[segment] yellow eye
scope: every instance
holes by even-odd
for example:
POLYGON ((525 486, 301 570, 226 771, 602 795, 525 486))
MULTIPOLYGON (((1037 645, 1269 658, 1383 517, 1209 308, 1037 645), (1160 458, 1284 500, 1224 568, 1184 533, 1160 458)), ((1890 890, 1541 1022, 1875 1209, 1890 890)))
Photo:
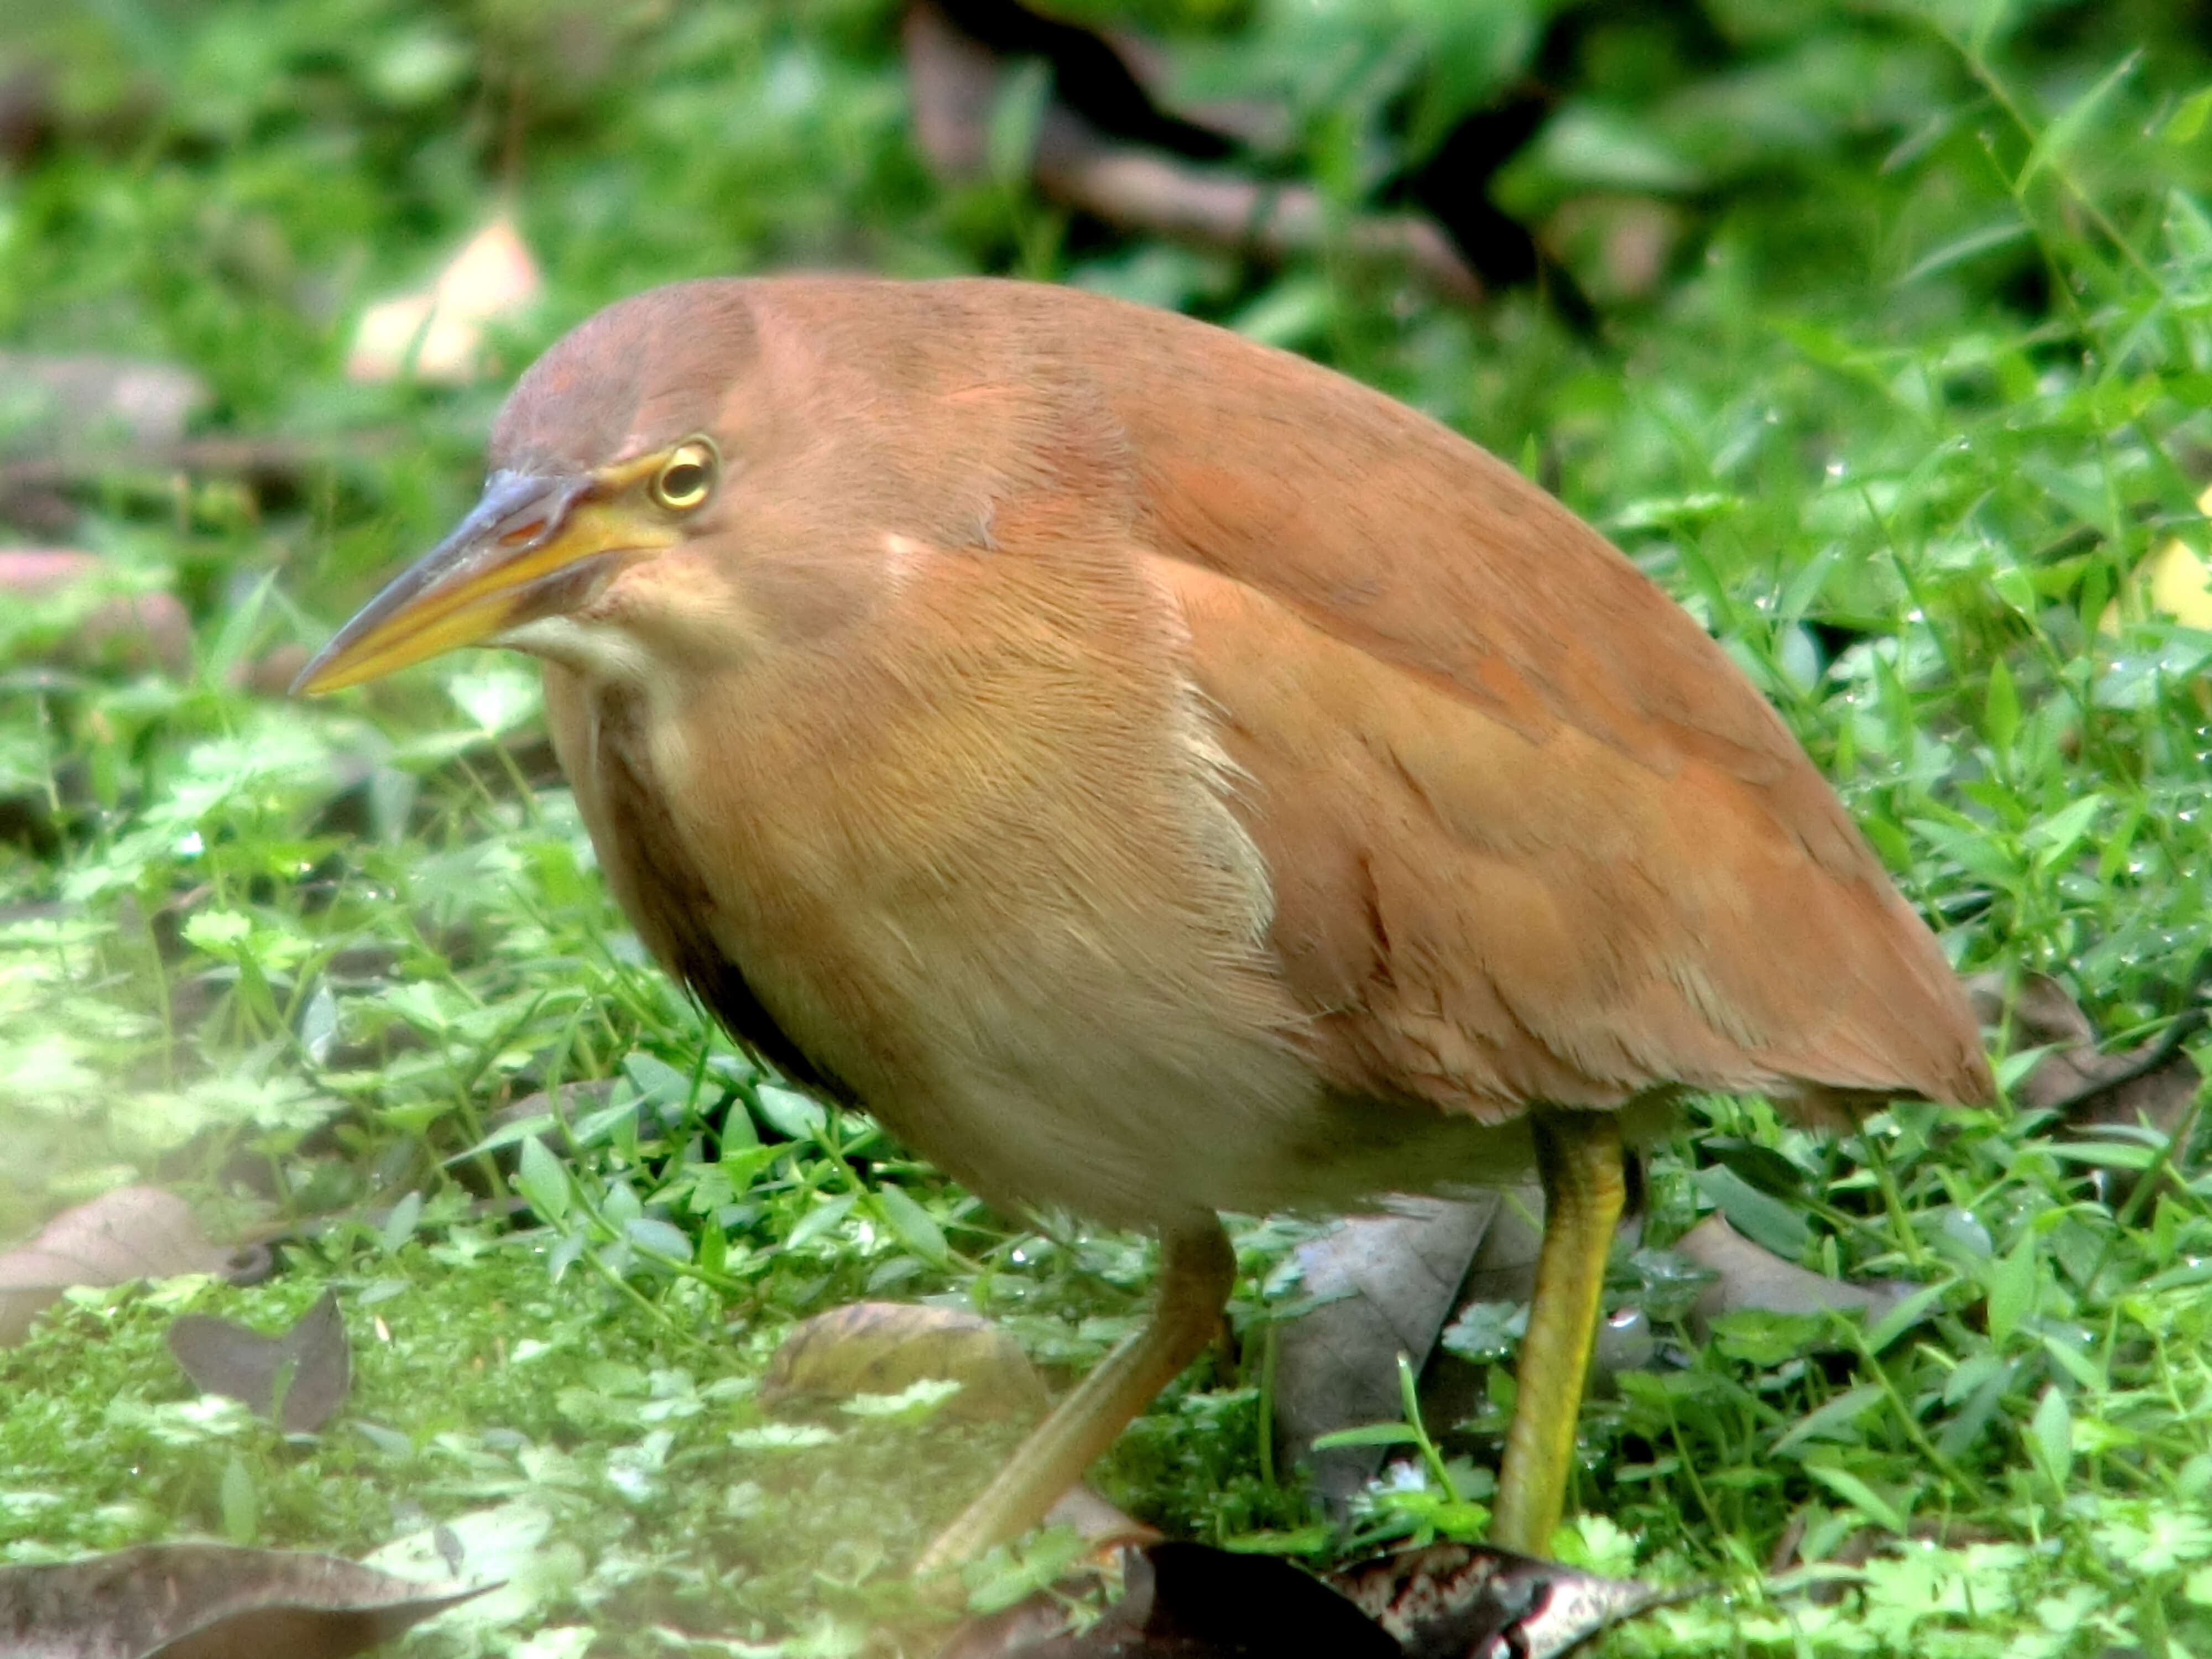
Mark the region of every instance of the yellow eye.
POLYGON ((651 485, 651 493, 658 504, 670 511, 689 511, 701 506, 712 492, 716 476, 717 457, 712 446, 701 440, 681 444, 672 452, 651 485))

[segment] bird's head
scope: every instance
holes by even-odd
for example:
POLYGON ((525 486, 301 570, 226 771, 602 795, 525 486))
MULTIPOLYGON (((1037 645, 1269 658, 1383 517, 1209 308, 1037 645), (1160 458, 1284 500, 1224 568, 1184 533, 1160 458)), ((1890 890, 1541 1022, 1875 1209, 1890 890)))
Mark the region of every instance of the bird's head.
POLYGON ((658 289, 600 312, 552 348, 520 381, 494 427, 489 476, 481 499, 451 534, 400 574, 345 625, 298 677, 295 690, 314 694, 356 684, 461 646, 484 643, 519 647, 590 672, 641 672, 706 650, 725 658, 805 622, 806 604, 770 570, 747 569, 748 549, 806 546, 808 529, 739 484, 771 449, 781 451, 778 476, 789 476, 793 426, 820 424, 778 418, 775 383, 742 283, 703 282, 658 289))

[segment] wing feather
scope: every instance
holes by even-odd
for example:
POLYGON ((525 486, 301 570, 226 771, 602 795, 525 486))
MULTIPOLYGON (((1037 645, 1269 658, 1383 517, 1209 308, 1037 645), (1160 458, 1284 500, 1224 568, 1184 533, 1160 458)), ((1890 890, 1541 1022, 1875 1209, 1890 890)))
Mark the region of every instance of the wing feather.
POLYGON ((1324 1070, 1340 1087, 1419 1097, 1496 1121, 1537 1103, 1609 1109, 1667 1085, 1805 1096, 1910 1092, 1960 1101, 1987 1096, 1976 1030, 1945 957, 1867 851, 1777 834, 1763 788, 1711 761, 1686 757, 1662 772, 1565 721, 1531 737, 1485 708, 1325 633, 1279 600, 1220 574, 1160 558, 1153 573, 1181 600, 1198 685, 1219 711, 1224 745, 1243 776, 1241 814, 1273 875, 1275 907, 1270 940, 1324 1070))

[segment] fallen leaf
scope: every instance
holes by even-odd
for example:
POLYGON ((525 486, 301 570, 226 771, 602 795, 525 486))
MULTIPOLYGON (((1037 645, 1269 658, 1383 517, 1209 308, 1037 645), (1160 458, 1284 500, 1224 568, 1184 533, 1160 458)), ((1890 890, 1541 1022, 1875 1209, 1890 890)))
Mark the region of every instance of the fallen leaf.
POLYGON ((90 449, 147 450, 172 446, 182 439, 191 417, 211 401, 207 384, 186 369, 166 362, 93 355, 58 356, 0 350, 0 456, 54 455, 90 449))
POLYGON ((232 669, 229 683, 259 696, 274 699, 289 697, 289 688, 312 656, 309 647, 297 642, 284 642, 232 669))
MULTIPOLYGON (((2203 1024, 2201 1010, 2172 1023, 2160 1037, 2134 1048, 2110 1054, 2100 1050, 2096 1029, 2061 983, 2045 975, 2023 975, 2014 990, 2009 1009, 2015 1048, 2041 1047, 2049 1050, 2009 1091, 2014 1103, 2028 1109, 2057 1113, 2067 1127, 2079 1132, 2103 1126, 2146 1123, 2163 1133, 2172 1135, 2194 1100, 2203 1078, 2182 1045, 2203 1024)), ((2002 975, 1977 975, 1968 986, 1984 1024, 1997 1024, 2007 1011, 2002 975)))
POLYGON ((1124 1553, 1124 1595, 1085 1631, 1071 1630, 1065 1595, 1040 1595, 1002 1613, 969 1622, 941 1650, 938 1659, 1266 1659, 1308 1655, 1352 1659, 1557 1659, 1616 1623, 1672 1599, 1639 1583, 1601 1579, 1565 1566, 1480 1547, 1438 1546, 1379 1558, 1322 1580, 1276 1557, 1237 1553, 1190 1543, 1164 1543, 1124 1553))
POLYGON ((1544 225, 1541 239, 1581 276, 1593 300, 1617 303, 1642 299, 1658 290, 1692 222, 1684 206, 1656 198, 1591 192, 1565 201, 1544 225))
POLYGON ((1093 1545, 1149 1545, 1160 1541, 1163 1535, 1155 1528, 1127 1515, 1086 1485, 1078 1484, 1060 1495, 1040 1524, 1045 1528, 1068 1528, 1087 1543, 1093 1545))
POLYGON ((0 1346, 21 1342, 37 1314, 73 1286, 111 1286, 137 1279, 222 1272, 231 1255, 205 1239, 185 1200, 159 1188, 125 1186, 58 1215, 33 1240, 0 1255, 0 1346))
POLYGON ((205 1316, 180 1316, 165 1334, 168 1347, 186 1375, 202 1392, 236 1399, 291 1433, 313 1433, 343 1404, 350 1386, 350 1350, 335 1291, 328 1291, 283 1335, 272 1339, 228 1320, 205 1316))
POLYGON ((1607 1579, 1558 1564, 1482 1546, 1443 1544, 1401 1551, 1331 1574, 1330 1582, 1395 1639, 1407 1659, 1555 1659, 1613 1626, 1690 1592, 1660 1592, 1638 1581, 1607 1579))
POLYGON ((0 599, 52 600, 82 592, 87 606, 83 616, 59 642, 53 659, 80 667, 110 662, 131 669, 157 665, 179 677, 190 672, 192 661, 191 619, 181 604, 167 592, 125 592, 126 582, 115 565, 94 554, 67 549, 0 547, 0 599))
MULTIPOLYGON (((2124 614, 2146 614, 2167 617, 2195 629, 2212 629, 2212 567, 2203 554, 2176 537, 2159 544, 2132 572, 2122 596, 2110 602, 2100 621, 2100 632, 2118 634, 2124 614)), ((2209 488, 2197 499, 2198 512, 2212 517, 2212 488, 2209 488)))
POLYGON ((543 287, 537 263, 511 219, 502 213, 478 229, 423 292, 397 296, 370 307, 359 321, 347 364, 348 376, 360 381, 386 381, 408 377, 428 382, 462 385, 486 371, 485 346, 491 325, 519 320, 533 307, 543 287))
POLYGON ((1001 1613, 963 1626, 940 1651, 937 1659, 1261 1659, 1261 1656, 1326 1655, 1331 1659, 1400 1659, 1402 1650, 1375 1621, 1322 1581, 1277 1558, 1233 1553, 1204 1546, 1171 1542, 1124 1553, 1122 1596, 1085 1631, 1072 1631, 1060 1597, 1041 1594, 1001 1613))
POLYGON ((49 142, 58 126, 59 112, 51 72, 41 64, 17 64, 0 76, 0 161, 16 167, 27 162, 49 142))
POLYGON ((392 1577, 351 1561, 320 1555, 189 1544, 137 1548, 56 1565, 0 1567, 0 1653, 19 1659, 335 1659, 374 1648, 427 1618, 483 1592, 427 1585, 392 1577))
MULTIPOLYGON (((1276 1364, 1276 1431, 1285 1464, 1308 1463, 1323 1503, 1338 1516, 1380 1468, 1388 1449, 1379 1446, 1335 1447, 1315 1453, 1313 1440, 1343 1429, 1399 1419, 1403 1409, 1395 1357, 1404 1352, 1419 1378, 1421 1411, 1427 1420, 1450 1423, 1477 1416, 1487 1408, 1487 1367, 1439 1346, 1455 1316, 1477 1304, 1526 1304, 1532 1291, 1540 1240, 1541 1191, 1531 1182, 1510 1192, 1454 1200, 1401 1198, 1387 1214, 1354 1217, 1299 1249, 1298 1260, 1308 1308, 1282 1324, 1276 1364)), ((1592 1359, 1599 1374, 1642 1367, 1656 1352, 1648 1320, 1638 1311, 1602 1322, 1592 1359)), ((1641 1230, 1641 1213, 1631 1213, 1622 1224, 1632 1237, 1641 1230)))
MULTIPOLYGON (((1394 1356, 1402 1352, 1421 1370, 1461 1298, 1461 1291, 1502 1207, 1497 1194, 1467 1202, 1428 1199, 1402 1200, 1388 1214, 1353 1217, 1299 1247, 1297 1259, 1309 1309, 1280 1326, 1275 1368, 1275 1428, 1286 1465, 1310 1462, 1320 1495, 1337 1513, 1375 1476, 1384 1452, 1381 1447, 1344 1447, 1314 1452, 1315 1439, 1351 1426, 1398 1419, 1403 1410, 1394 1356)), ((1489 1300, 1526 1296, 1523 1284, 1489 1300)))
POLYGON ((842 1401, 857 1395, 894 1395, 924 1380, 959 1382, 961 1390, 942 1408, 945 1417, 970 1420, 1026 1419, 1042 1416, 1048 1403, 1043 1383, 1018 1344, 1000 1328, 979 1316, 953 1309, 882 1302, 862 1302, 831 1310, 797 1325, 772 1357, 760 1388, 761 1402, 770 1408, 842 1401))
MULTIPOLYGON (((1799 1553, 1814 1510, 1801 1509, 1791 1517, 1767 1563, 1766 1574, 1771 1580, 1807 1566, 1814 1571, 1790 1589, 1817 1605, 1835 1605, 1851 1589, 1854 1579, 1835 1569, 1862 1569, 1878 1556, 1896 1557, 1908 1554, 1918 1545, 1932 1545, 1938 1548, 1958 1549, 2005 1541, 2002 1534, 1991 1528, 1957 1517, 1914 1517, 1903 1534, 1870 1527, 1854 1529, 1814 1563, 1805 1563, 1799 1553)), ((1770 1593, 1779 1595, 1781 1587, 1770 1585, 1770 1593)))
POLYGON ((1674 1251, 1715 1276, 1692 1308, 1691 1322, 1701 1337, 1712 1321, 1729 1313, 1756 1311, 1810 1316, 1833 1310, 1859 1310, 1874 1320, 1921 1287, 1885 1281, 1872 1285, 1856 1285, 1827 1277, 1791 1263, 1741 1235, 1717 1212, 1706 1218, 1674 1244, 1674 1251))

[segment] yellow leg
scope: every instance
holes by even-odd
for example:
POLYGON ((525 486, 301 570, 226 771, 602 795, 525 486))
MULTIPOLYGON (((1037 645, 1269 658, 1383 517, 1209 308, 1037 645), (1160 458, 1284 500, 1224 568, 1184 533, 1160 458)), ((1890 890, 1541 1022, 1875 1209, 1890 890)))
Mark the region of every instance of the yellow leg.
POLYGON ((1207 1212, 1163 1235, 1163 1264, 1154 1310, 1146 1325, 1113 1350, 1027 1438, 981 1493, 931 1543, 915 1567, 917 1577, 951 1568, 1036 1525, 1088 1467, 1213 1337, 1234 1282, 1235 1256, 1218 1218, 1207 1212))
POLYGON ((1504 1548, 1543 1556, 1562 1516, 1579 1411, 1599 1316, 1605 1266, 1625 1199, 1622 1143, 1618 1120, 1609 1112, 1538 1112, 1532 1123, 1546 1203, 1544 1233, 1518 1371, 1516 1405, 1501 1468, 1490 1541, 1504 1548))

